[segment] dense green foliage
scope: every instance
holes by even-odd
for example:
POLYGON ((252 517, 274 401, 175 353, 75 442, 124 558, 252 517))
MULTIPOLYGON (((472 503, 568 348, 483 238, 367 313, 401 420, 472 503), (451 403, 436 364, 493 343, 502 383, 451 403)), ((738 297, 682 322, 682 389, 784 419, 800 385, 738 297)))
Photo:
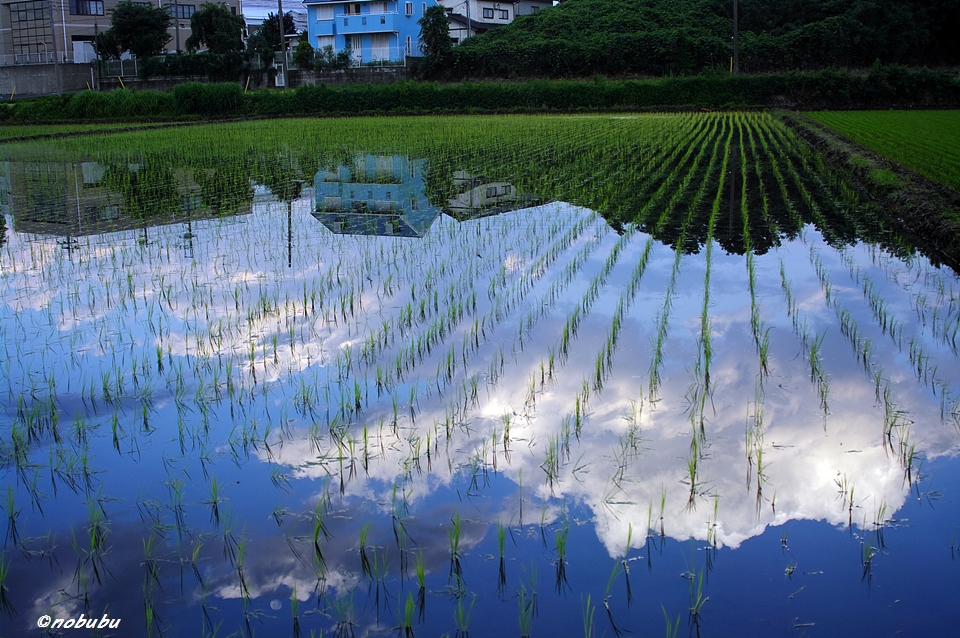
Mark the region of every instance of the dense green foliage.
POLYGON ((187 50, 193 52, 202 47, 215 54, 226 54, 244 50, 243 35, 245 25, 243 17, 232 13, 224 4, 217 4, 206 2, 191 16, 191 34, 185 44, 187 50))
MULTIPOLYGON (((732 53, 732 0, 569 0, 555 7, 517 18, 513 23, 469 39, 454 50, 453 64, 441 72, 448 77, 555 77, 638 74, 653 75, 698 73, 706 69, 728 70, 732 53)), ((740 69, 746 72, 766 72, 792 69, 811 70, 832 67, 869 67, 876 59, 885 64, 935 65, 960 63, 960 49, 952 42, 960 28, 960 0, 740 0, 740 69)))
POLYGON ((445 7, 438 4, 427 9, 418 21, 420 29, 420 47, 425 57, 420 67, 420 72, 427 77, 437 75, 449 66, 452 53, 452 40, 449 34, 448 22, 445 7))
POLYGON ((817 112, 807 114, 813 119, 824 124, 847 137, 941 184, 960 192, 960 111, 874 111, 870 112, 817 112))
POLYGON ((103 58, 118 57, 121 52, 128 51, 136 58, 143 59, 159 55, 168 41, 171 39, 167 31, 172 23, 172 17, 167 9, 125 0, 117 5, 111 12, 111 27, 98 37, 97 47, 103 58))
POLYGON ((761 106, 789 106, 809 108, 849 108, 873 106, 941 106, 960 105, 960 80, 947 73, 928 71, 911 72, 901 67, 878 67, 865 76, 835 71, 759 76, 737 76, 713 75, 652 80, 536 81, 444 84, 411 82, 378 85, 358 84, 335 87, 311 84, 289 92, 257 91, 243 92, 238 84, 187 84, 168 92, 121 90, 110 93, 89 92, 21 101, 0 110, 2 121, 29 122, 116 118, 206 116, 386 113, 515 112, 629 110, 660 108, 715 108, 761 106))
POLYGON ((215 81, 238 81, 244 72, 250 69, 250 55, 245 51, 220 54, 212 53, 185 53, 177 55, 168 55, 149 58, 140 65, 139 70, 141 77, 158 77, 183 76, 203 78, 215 81))

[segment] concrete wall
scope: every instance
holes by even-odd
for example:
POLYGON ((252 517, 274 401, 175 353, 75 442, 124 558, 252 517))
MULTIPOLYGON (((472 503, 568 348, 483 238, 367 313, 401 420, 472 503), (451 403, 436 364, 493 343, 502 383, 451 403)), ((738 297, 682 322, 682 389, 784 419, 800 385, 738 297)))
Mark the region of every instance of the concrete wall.
POLYGON ((414 78, 413 67, 409 65, 405 67, 360 67, 341 69, 318 70, 314 71, 300 70, 299 84, 322 84, 339 85, 358 83, 372 84, 391 83, 414 78))
MULTIPOLYGON (((16 96, 37 96, 86 90, 88 86, 106 91, 120 88, 120 81, 115 77, 102 77, 96 85, 96 74, 90 64, 59 64, 60 80, 58 87, 55 64, 41 64, 40 65, 0 66, 0 99, 9 99, 16 86, 16 96)), ((301 70, 291 69, 288 73, 288 88, 294 88, 300 85, 324 84, 339 85, 358 83, 376 84, 391 83, 414 78, 414 65, 403 67, 360 67, 343 69, 311 70, 301 70)), ((129 76, 122 79, 126 87, 140 90, 151 89, 165 91, 180 83, 191 81, 206 82, 204 78, 183 77, 143 79, 129 76)), ((251 73, 249 84, 243 79, 240 84, 250 89, 274 86, 273 74, 265 72, 251 73)))
POLYGON ((93 88, 96 75, 91 65, 83 64, 37 64, 39 65, 0 66, 0 98, 9 99, 15 88, 17 96, 34 96, 86 90, 89 84, 93 88), (57 76, 57 66, 59 66, 59 83, 57 76))

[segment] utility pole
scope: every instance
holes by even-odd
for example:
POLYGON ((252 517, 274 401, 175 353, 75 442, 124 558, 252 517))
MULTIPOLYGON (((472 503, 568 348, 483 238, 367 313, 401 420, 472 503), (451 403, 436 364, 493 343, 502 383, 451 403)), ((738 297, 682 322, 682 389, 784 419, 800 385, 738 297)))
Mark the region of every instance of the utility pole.
POLYGON ((174 0, 173 7, 173 12, 175 27, 175 40, 176 52, 179 53, 180 51, 180 45, 179 22, 179 7, 178 0, 174 0))
POLYGON ((739 74, 739 44, 738 21, 738 0, 733 0, 733 52, 732 71, 734 75, 739 74))
POLYGON ((287 67, 286 56, 286 43, 284 23, 284 17, 282 5, 282 0, 278 0, 278 23, 281 42, 281 73, 283 80, 283 89, 286 89, 287 80, 286 65, 287 67))
POLYGON ((49 3, 50 9, 51 34, 52 38, 53 60, 57 86, 57 94, 62 95, 62 83, 60 66, 58 56, 55 28, 55 16, 52 3, 49 3))

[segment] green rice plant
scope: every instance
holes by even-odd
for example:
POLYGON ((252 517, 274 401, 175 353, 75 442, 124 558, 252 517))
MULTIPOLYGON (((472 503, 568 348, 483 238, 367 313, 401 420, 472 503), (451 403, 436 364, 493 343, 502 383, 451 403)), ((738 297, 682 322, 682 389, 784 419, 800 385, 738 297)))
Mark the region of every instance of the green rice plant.
POLYGON ((665 634, 666 638, 677 638, 678 632, 679 631, 680 617, 678 616, 675 621, 672 622, 665 608, 661 605, 666 625, 666 630, 665 634))
POLYGON ((20 538, 17 526, 17 522, 22 510, 16 508, 14 492, 12 487, 8 485, 7 490, 6 506, 7 520, 7 528, 5 538, 4 547, 6 547, 8 541, 12 543, 14 547, 18 547, 20 543, 20 538))
POLYGON ((450 554, 450 566, 449 575, 451 579, 456 578, 457 582, 461 582, 462 572, 460 545, 462 531, 461 520, 459 516, 459 512, 455 512, 454 517, 451 519, 452 525, 448 530, 448 538, 450 554))
POLYGON ((454 618, 456 626, 456 631, 455 636, 458 638, 468 638, 469 634, 469 627, 473 610, 476 600, 476 594, 473 593, 469 607, 464 607, 464 601, 465 595, 458 596, 454 612, 454 618))
POLYGON ((505 546, 506 528, 500 523, 498 523, 497 532, 497 540, 499 560, 497 586, 497 592, 502 598, 506 585, 505 550, 505 546))
POLYGON ((401 619, 398 633, 405 638, 414 638, 414 633, 413 628, 414 622, 414 618, 416 611, 416 606, 412 593, 408 592, 406 600, 403 609, 403 616, 401 619))
POLYGON ((371 577, 371 569, 369 557, 367 553, 367 539, 370 528, 370 522, 361 525, 359 535, 359 553, 361 560, 361 569, 363 577, 371 577))
POLYGON ((417 594, 416 605, 419 621, 423 622, 425 614, 425 596, 426 592, 425 579, 425 568, 423 555, 423 551, 419 550, 416 555, 414 568, 418 589, 417 594))
POLYGON ((593 638, 595 634, 594 615, 596 610, 595 605, 592 604, 590 595, 588 594, 583 606, 582 611, 584 634, 584 638, 593 638))
POLYGON ((5 554, 0 554, 0 613, 11 619, 17 613, 11 602, 9 595, 9 588, 7 587, 10 571, 10 565, 5 554))
POLYGON ((563 592, 565 588, 569 589, 569 584, 566 571, 567 562, 566 558, 567 544, 570 530, 564 515, 561 528, 557 530, 555 540, 555 546, 556 558, 555 562, 556 574, 555 586, 558 593, 563 592))
POLYGON ((703 586, 705 575, 703 571, 699 571, 689 579, 690 585, 689 589, 690 597, 690 606, 689 610, 691 621, 698 624, 704 605, 710 598, 703 595, 703 586))

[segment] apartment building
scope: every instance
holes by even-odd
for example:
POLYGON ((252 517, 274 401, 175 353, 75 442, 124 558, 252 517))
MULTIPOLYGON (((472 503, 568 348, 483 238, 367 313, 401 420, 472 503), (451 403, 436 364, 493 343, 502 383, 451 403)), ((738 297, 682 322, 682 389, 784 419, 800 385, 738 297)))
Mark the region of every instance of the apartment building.
MULTIPOLYGON (((25 0, 0 3, 0 65, 47 64, 55 62, 64 63, 88 63, 96 59, 92 43, 96 34, 110 27, 110 12, 120 0, 25 0)), ((171 38, 166 51, 180 50, 190 34, 190 18, 203 1, 174 2, 165 0, 151 0, 143 3, 167 8, 176 19, 169 30, 171 38)), ((221 0, 233 13, 242 13, 242 0, 221 0)))

